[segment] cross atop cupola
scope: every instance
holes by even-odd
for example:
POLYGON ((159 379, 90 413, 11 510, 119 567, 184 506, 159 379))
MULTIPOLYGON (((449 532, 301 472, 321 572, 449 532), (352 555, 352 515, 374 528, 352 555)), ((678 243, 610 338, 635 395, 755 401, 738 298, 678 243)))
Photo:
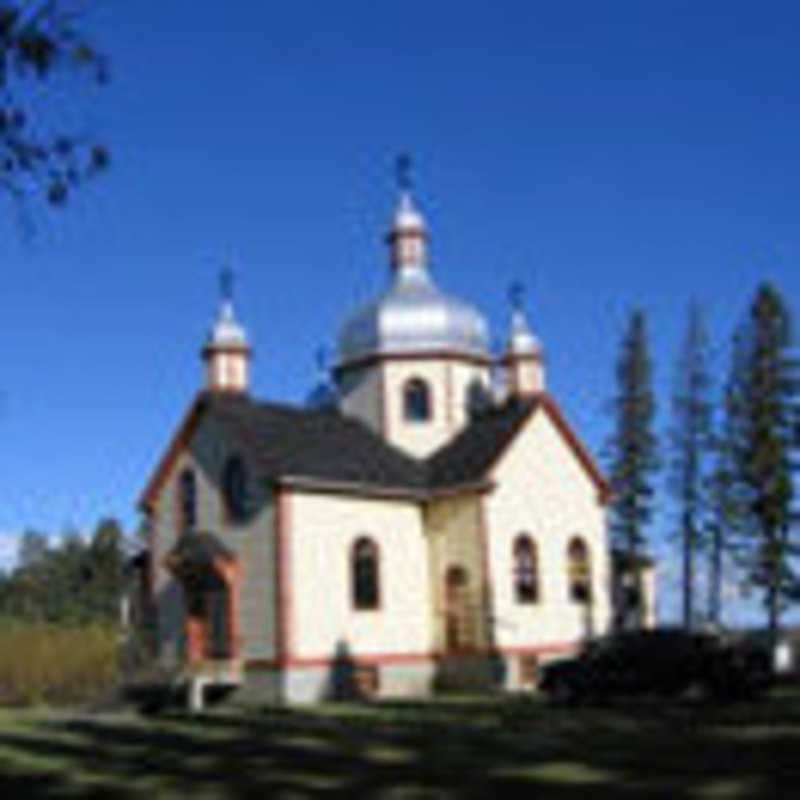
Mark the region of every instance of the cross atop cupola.
POLYGON ((206 383, 208 391, 245 393, 249 388, 249 364, 252 352, 244 329, 236 318, 233 301, 233 286, 234 274, 229 266, 220 271, 220 304, 216 319, 209 333, 206 344, 202 351, 202 357, 206 364, 206 383))
POLYGON ((411 159, 407 154, 401 154, 396 160, 396 176, 399 198, 387 239, 390 246, 391 268, 405 276, 423 275, 427 268, 427 247, 428 233, 424 218, 412 200, 411 159))

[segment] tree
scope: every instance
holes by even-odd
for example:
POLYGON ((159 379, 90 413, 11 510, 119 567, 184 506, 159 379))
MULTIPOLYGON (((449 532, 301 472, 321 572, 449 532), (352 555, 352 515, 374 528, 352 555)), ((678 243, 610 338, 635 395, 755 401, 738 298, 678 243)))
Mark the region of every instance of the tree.
MULTIPOLYGON (((55 101, 42 90, 59 77, 104 85, 108 77, 107 60, 75 29, 78 14, 70 10, 68 2, 55 0, 0 0, 0 189, 17 199, 23 199, 31 193, 43 191, 50 204, 59 205, 66 201, 71 190, 107 166, 109 159, 108 150, 100 143, 68 129, 53 121, 55 106, 62 101, 55 101)), ((70 111, 75 105, 75 91, 70 94, 70 111)))
POLYGON ((113 621, 118 619, 121 596, 123 591, 124 567, 123 534, 118 522, 112 518, 106 518, 98 523, 86 555, 86 609, 92 618, 113 621))
POLYGON ((669 436, 672 453, 670 475, 670 486, 678 501, 680 520, 678 536, 682 559, 682 580, 683 624, 687 629, 693 626, 696 614, 695 601, 696 562, 699 549, 703 546, 704 520, 708 507, 706 491, 708 484, 712 407, 709 394, 711 382, 708 370, 708 336, 700 307, 694 304, 690 308, 686 336, 677 365, 676 385, 672 403, 673 421, 669 436))
POLYGON ((800 391, 796 361, 791 358, 792 335, 789 309, 775 287, 764 283, 758 288, 747 319, 739 332, 733 360, 728 411, 735 471, 734 487, 741 504, 741 527, 737 535, 736 548, 749 585, 763 591, 771 642, 775 641, 779 631, 781 613, 789 602, 800 599, 800 578, 792 559, 800 553, 800 544, 793 529, 791 512, 793 492, 791 453, 795 443, 793 426, 800 391))
POLYGON ((109 518, 99 521, 92 538, 88 543, 76 531, 66 530, 57 546, 50 546, 45 535, 30 531, 25 533, 20 544, 19 566, 0 583, 0 613, 28 620, 42 620, 58 623, 115 622, 119 619, 120 600, 124 589, 124 561, 123 532, 116 520, 109 518))
POLYGON ((647 545, 646 526, 651 517, 653 496, 652 477, 658 467, 657 442, 653 429, 655 402, 652 387, 652 364, 649 349, 645 316, 641 310, 635 310, 631 315, 621 346, 621 353, 616 367, 617 393, 613 400, 616 423, 610 442, 610 472, 613 495, 611 507, 611 530, 614 546, 624 554, 634 573, 633 595, 626 599, 617 621, 619 625, 640 627, 643 620, 642 610, 643 593, 640 555, 647 545))

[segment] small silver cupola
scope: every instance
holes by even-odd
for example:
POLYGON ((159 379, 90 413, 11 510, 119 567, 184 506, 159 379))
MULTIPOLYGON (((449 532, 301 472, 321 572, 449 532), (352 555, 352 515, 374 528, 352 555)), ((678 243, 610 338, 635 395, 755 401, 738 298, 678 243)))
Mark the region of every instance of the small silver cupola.
POLYGON ((220 287, 221 299, 217 316, 209 332, 206 343, 202 351, 202 357, 206 364, 206 386, 209 391, 218 392, 247 392, 249 388, 249 364, 252 353, 245 330, 236 318, 233 300, 233 271, 227 268, 220 273, 220 287))
POLYGON ((520 283, 514 283, 509 290, 509 298, 511 305, 511 320, 510 333, 503 361, 508 371, 508 389, 513 396, 526 396, 544 391, 545 387, 545 378, 542 345, 531 329, 524 308, 524 289, 520 283))
POLYGON ((438 354, 489 360, 488 325, 482 314, 472 306, 441 291, 433 282, 428 267, 428 228, 423 215, 414 202, 407 174, 409 160, 398 159, 399 198, 386 239, 389 246, 392 273, 390 286, 377 299, 360 308, 345 321, 339 340, 339 369, 376 356, 438 354))

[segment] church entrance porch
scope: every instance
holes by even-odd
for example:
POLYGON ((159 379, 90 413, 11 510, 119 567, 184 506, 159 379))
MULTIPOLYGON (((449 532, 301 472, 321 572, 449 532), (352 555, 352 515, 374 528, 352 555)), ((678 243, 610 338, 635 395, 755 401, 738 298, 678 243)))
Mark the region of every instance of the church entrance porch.
POLYGON ((238 559, 212 533, 192 533, 183 534, 167 557, 166 563, 181 586, 184 595, 185 615, 184 627, 186 642, 184 670, 188 679, 201 678, 208 684, 238 684, 241 680, 239 649, 238 613, 241 577, 238 559))
POLYGON ((493 684, 493 670, 491 660, 482 637, 484 612, 479 589, 469 572, 461 565, 453 564, 446 570, 442 589, 443 605, 442 623, 443 627, 442 636, 443 650, 438 656, 435 683, 435 689, 446 691, 479 691, 489 689, 493 684))

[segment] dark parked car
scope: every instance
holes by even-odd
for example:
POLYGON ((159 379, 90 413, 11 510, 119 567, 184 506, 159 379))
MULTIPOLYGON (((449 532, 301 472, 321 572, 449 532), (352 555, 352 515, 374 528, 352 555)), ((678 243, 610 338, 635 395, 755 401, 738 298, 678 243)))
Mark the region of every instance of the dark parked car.
POLYGON ((703 695, 721 699, 754 695, 770 686, 772 675, 769 654, 764 650, 745 643, 728 643, 720 635, 688 632, 681 629, 654 629, 612 635, 588 643, 575 658, 553 662, 543 667, 540 687, 554 700, 566 702, 620 695, 653 694, 673 696, 692 691, 700 691, 703 695))

